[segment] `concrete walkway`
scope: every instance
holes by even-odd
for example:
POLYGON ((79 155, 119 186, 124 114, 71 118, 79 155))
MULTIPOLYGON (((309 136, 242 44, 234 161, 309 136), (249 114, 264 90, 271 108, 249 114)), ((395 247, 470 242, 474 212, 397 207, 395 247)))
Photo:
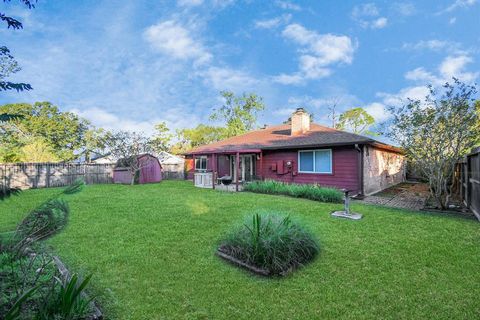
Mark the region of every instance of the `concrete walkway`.
POLYGON ((364 203, 381 205, 398 208, 413 210, 420 210, 424 208, 429 195, 428 185, 421 183, 403 183, 396 186, 389 188, 378 193, 367 197, 364 199, 359 201, 364 203))

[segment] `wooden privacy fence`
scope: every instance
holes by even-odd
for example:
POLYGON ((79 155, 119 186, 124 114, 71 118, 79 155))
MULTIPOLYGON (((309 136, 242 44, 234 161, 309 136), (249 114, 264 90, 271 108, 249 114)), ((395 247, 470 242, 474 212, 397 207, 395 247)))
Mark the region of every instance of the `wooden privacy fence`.
POLYGON ((113 173, 114 164, 82 164, 60 163, 16 163, 14 164, 0 164, 0 182, 4 187, 25 189, 32 188, 57 187, 66 186, 72 184, 76 179, 81 178, 88 184, 102 184, 113 183, 112 173, 113 173))
POLYGON ((167 180, 184 180, 185 178, 185 172, 184 165, 183 163, 179 163, 177 164, 162 164, 162 179, 167 180))
POLYGON ((460 192, 463 200, 465 204, 476 216, 480 221, 480 146, 471 153, 460 163, 461 169, 461 176, 460 174, 461 181, 460 192))

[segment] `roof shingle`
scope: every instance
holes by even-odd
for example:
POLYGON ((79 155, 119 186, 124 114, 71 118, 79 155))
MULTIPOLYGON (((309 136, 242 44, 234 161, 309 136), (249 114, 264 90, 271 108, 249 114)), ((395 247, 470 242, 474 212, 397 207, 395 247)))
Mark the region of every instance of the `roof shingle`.
POLYGON ((340 145, 367 144, 376 144, 395 149, 397 148, 376 141, 376 140, 363 136, 335 129, 312 123, 308 132, 304 134, 293 136, 291 134, 291 126, 288 124, 274 126, 270 126, 264 129, 255 130, 244 134, 195 148, 185 154, 192 154, 220 152, 229 152, 248 149, 285 149, 305 147, 318 147, 340 145))

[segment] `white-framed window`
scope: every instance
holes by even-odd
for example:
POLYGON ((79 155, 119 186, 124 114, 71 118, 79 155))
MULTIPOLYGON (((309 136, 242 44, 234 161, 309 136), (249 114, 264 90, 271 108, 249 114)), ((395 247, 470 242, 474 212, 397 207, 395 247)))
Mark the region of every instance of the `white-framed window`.
POLYGON ((207 156, 202 156, 195 158, 195 170, 203 171, 207 170, 207 156))
POLYGON ((298 171, 302 173, 323 173, 332 174, 332 149, 320 149, 318 150, 310 150, 298 151, 298 171))

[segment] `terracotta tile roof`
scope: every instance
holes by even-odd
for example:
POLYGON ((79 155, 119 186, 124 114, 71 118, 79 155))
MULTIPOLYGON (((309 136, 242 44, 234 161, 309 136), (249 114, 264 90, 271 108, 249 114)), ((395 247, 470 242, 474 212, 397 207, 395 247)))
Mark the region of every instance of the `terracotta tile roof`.
POLYGON ((195 148, 185 154, 194 154, 220 152, 229 152, 250 149, 288 149, 300 147, 322 147, 338 145, 369 144, 375 145, 400 152, 400 150, 389 145, 379 142, 367 137, 335 129, 312 123, 310 129, 307 133, 301 135, 291 136, 291 126, 288 124, 274 126, 270 126, 264 129, 255 130, 244 134, 195 148))

